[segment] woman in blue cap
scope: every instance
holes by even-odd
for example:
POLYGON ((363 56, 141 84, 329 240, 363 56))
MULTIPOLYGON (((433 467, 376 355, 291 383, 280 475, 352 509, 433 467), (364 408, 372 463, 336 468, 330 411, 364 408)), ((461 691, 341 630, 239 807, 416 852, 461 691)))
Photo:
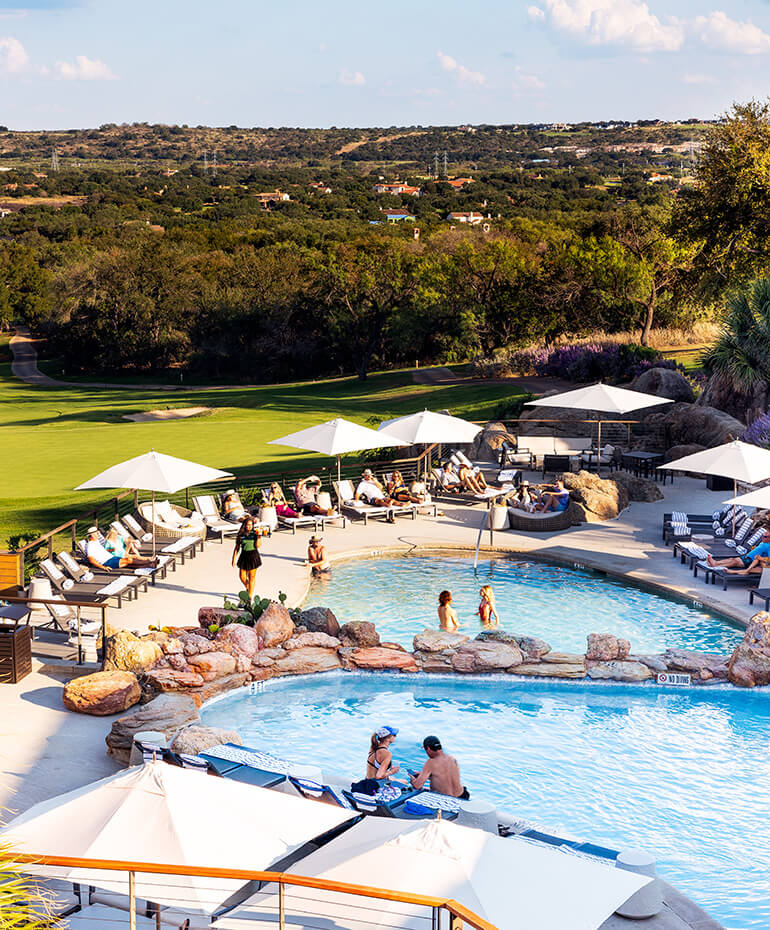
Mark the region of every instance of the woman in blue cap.
POLYGON ((393 762, 393 757, 389 747, 395 740, 399 729, 388 726, 383 726, 376 730, 371 737, 370 751, 367 760, 366 778, 382 780, 396 774, 401 767, 393 762))

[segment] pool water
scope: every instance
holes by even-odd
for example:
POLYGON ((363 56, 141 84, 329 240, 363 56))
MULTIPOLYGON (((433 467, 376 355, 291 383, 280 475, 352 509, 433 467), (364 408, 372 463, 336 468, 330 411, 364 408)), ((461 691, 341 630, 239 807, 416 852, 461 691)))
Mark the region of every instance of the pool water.
POLYGON ((434 556, 382 557, 336 563, 328 578, 313 581, 305 606, 330 606, 341 623, 351 620, 372 620, 383 641, 397 642, 411 649, 414 633, 438 626, 437 609, 439 591, 450 589, 463 632, 472 637, 482 630, 477 613, 481 585, 492 585, 503 630, 543 638, 557 651, 585 653, 587 633, 606 632, 630 640, 633 653, 655 653, 671 647, 728 654, 734 650, 743 632, 722 618, 692 604, 665 597, 591 571, 535 561, 503 558, 481 561, 475 573, 471 557, 434 556))
POLYGON ((472 795, 493 801, 499 809, 545 828, 618 849, 633 844, 656 855, 659 873, 728 927, 743 930, 770 927, 770 833, 765 826, 770 799, 770 755, 766 738, 770 724, 770 692, 740 692, 730 688, 664 689, 654 685, 617 685, 511 680, 509 676, 454 678, 335 672, 310 678, 272 680, 219 698, 202 709, 203 724, 236 729, 244 743, 299 763, 316 763, 328 772, 362 778, 371 731, 385 723, 401 728, 393 750, 396 760, 417 769, 425 759, 420 743, 426 734, 437 734, 460 763, 462 776, 472 795))

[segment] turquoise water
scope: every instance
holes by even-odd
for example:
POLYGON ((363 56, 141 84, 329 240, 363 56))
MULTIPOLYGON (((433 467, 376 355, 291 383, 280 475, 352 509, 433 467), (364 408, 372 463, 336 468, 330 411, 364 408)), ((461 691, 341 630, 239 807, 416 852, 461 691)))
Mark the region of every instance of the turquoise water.
POLYGON ((234 692, 202 709, 203 723, 237 729, 245 743, 297 762, 311 762, 353 778, 363 776, 370 731, 385 723, 401 728, 393 753, 400 763, 419 768, 424 758, 420 743, 427 733, 436 733, 459 762, 463 778, 473 795, 492 800, 500 809, 549 829, 618 849, 628 845, 641 846, 657 856, 659 873, 696 901, 727 927, 743 930, 770 927, 770 837, 766 825, 770 796, 770 754, 768 748, 770 693, 721 688, 668 690, 654 686, 589 685, 565 682, 520 682, 507 677, 463 678, 333 673, 312 678, 269 680, 254 693, 234 692))
POLYGON ((549 642, 555 651, 585 652, 588 632, 609 632, 629 640, 635 653, 659 652, 668 647, 730 654, 740 640, 743 632, 705 609, 645 591, 594 572, 540 562, 505 558, 481 561, 475 575, 471 558, 440 556, 413 556, 353 560, 336 565, 328 578, 314 581, 305 604, 330 606, 341 622, 358 619, 374 621, 383 641, 398 642, 411 649, 413 635, 426 627, 437 628, 437 595, 445 587, 451 591, 464 633, 474 637, 481 628, 478 617, 479 587, 489 583, 494 591, 502 628, 516 633, 537 636, 549 642))

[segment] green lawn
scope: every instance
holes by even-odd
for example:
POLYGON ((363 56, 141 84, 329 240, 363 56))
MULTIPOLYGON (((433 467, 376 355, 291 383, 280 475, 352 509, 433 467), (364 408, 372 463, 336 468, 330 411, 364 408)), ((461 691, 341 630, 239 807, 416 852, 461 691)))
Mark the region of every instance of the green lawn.
POLYGON ((698 346, 690 346, 678 348, 670 350, 663 350, 661 354, 667 359, 671 359, 681 364, 688 373, 694 373, 702 370, 702 358, 704 354, 711 346, 705 344, 698 346))
POLYGON ((338 415, 362 422, 410 413, 424 408, 445 409, 470 419, 489 418, 500 401, 511 397, 516 390, 504 385, 466 384, 444 386, 414 384, 410 370, 374 374, 364 384, 352 378, 228 390, 204 389, 186 392, 101 389, 90 387, 32 387, 11 378, 9 363, 0 364, 0 430, 2 454, 0 472, 0 545, 19 532, 45 532, 111 497, 110 493, 73 492, 73 487, 107 467, 151 448, 244 475, 257 471, 299 468, 303 460, 318 465, 320 459, 266 443, 271 439, 338 415), (199 406, 217 407, 212 416, 184 420, 135 423, 121 419, 123 414, 166 407, 199 406))

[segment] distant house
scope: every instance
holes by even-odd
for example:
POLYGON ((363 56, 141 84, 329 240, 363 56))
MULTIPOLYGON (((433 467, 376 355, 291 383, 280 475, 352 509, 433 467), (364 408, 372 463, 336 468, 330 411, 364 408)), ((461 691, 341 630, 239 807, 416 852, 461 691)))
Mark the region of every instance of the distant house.
POLYGON ((672 175, 668 174, 652 173, 648 179, 648 183, 653 183, 672 182, 676 179, 672 175))
POLYGON ((483 214, 471 211, 469 212, 452 212, 448 214, 447 220, 454 223, 462 223, 475 226, 480 225, 483 219, 484 219, 483 214))
POLYGON ((7 209, 0 207, 0 219, 2 219, 10 215, 11 215, 11 211, 7 209))
POLYGON ((382 212, 387 222, 397 222, 405 220, 415 221, 415 216, 404 208, 394 208, 392 209, 384 209, 382 212))
POLYGON ((289 194, 280 192, 280 190, 275 190, 277 191, 261 193, 255 195, 261 205, 266 206, 272 203, 281 202, 287 202, 291 200, 289 194))
POLYGON ((415 196, 420 196, 421 190, 419 187, 412 186, 399 181, 390 183, 380 182, 374 184, 373 189, 375 193, 382 194, 405 194, 415 196))
POLYGON ((318 192, 328 194, 332 193, 332 188, 320 182, 310 182, 310 188, 318 192))
POLYGON ((456 190, 461 189, 467 185, 473 183, 474 179, 470 178, 462 178, 450 178, 446 179, 446 183, 456 190))

